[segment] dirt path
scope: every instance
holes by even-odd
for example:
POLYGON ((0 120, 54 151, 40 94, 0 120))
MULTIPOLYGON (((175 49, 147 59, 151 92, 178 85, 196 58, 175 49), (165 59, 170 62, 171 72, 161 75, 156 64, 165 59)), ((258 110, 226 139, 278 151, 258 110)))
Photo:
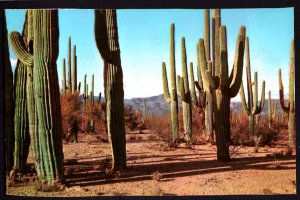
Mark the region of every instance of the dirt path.
POLYGON ((85 136, 82 134, 79 138, 80 143, 74 144, 72 143, 64 144, 64 151, 66 186, 62 191, 54 192, 45 192, 35 191, 35 183, 30 182, 26 183, 19 183, 7 188, 7 194, 12 195, 47 196, 85 196, 138 195, 182 195, 257 194, 291 194, 295 193, 295 182, 296 178, 295 169, 296 165, 295 156, 274 156, 274 152, 281 151, 277 148, 260 148, 259 153, 252 153, 254 148, 248 147, 237 147, 238 149, 230 162, 222 162, 216 161, 216 147, 209 145, 194 145, 187 149, 183 143, 179 148, 172 149, 168 148, 165 144, 155 139, 151 133, 135 134, 126 134, 127 142, 127 170, 118 174, 118 176, 110 180, 106 179, 105 174, 105 168, 109 167, 110 155, 110 147, 108 143, 101 143, 99 136, 91 135, 85 136))

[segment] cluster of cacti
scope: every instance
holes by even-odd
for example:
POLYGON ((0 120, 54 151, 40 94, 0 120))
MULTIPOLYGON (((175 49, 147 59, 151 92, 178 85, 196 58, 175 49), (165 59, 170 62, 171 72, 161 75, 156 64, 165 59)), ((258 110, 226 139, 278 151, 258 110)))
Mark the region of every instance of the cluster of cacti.
MULTIPOLYGON (((85 73, 84 78, 84 89, 82 97, 83 97, 84 105, 88 105, 86 104, 91 103, 93 106, 95 101, 94 96, 94 74, 92 74, 91 85, 91 89, 90 93, 89 93, 87 81, 86 78, 87 80, 87 76, 85 73)), ((99 95, 101 100, 101 93, 99 95)), ((98 98, 98 102, 100 103, 100 101, 98 98)), ((80 88, 79 86, 78 88, 80 88)))
POLYGON ((254 73, 254 82, 252 82, 251 77, 250 57, 249 46, 249 39, 247 36, 245 45, 246 51, 246 68, 247 78, 248 104, 247 106, 244 90, 243 83, 241 83, 240 91, 240 95, 243 109, 245 112, 249 117, 249 132, 254 138, 256 148, 260 143, 261 137, 256 134, 255 127, 255 116, 259 114, 263 110, 265 98, 265 82, 264 80, 262 84, 261 99, 259 107, 258 104, 258 89, 257 72, 254 73), (252 85, 254 88, 254 92, 253 94, 252 85))
POLYGON ((271 100, 272 102, 271 97, 271 91, 269 91, 268 100, 268 125, 270 129, 272 127, 272 123, 277 119, 277 102, 275 99, 272 104, 271 100), (273 107, 272 105, 273 103, 273 107))
POLYGON ((79 91, 79 85, 77 88, 77 60, 76 49, 76 45, 73 45, 73 55, 71 55, 71 37, 69 37, 68 40, 68 67, 67 80, 66 77, 66 70, 65 59, 63 59, 62 66, 63 73, 62 80, 62 91, 63 93, 66 92, 74 93, 79 91), (72 58, 73 61, 71 61, 71 56, 72 58), (77 89, 78 87, 78 91, 77 89))
POLYGON ((288 114, 288 121, 289 145, 289 149, 291 150, 295 148, 295 95, 294 97, 295 88, 294 90, 295 84, 294 65, 295 65, 294 56, 295 52, 294 51, 294 38, 292 41, 290 53, 290 57, 289 76, 289 94, 288 105, 285 105, 284 98, 284 88, 282 82, 281 69, 279 69, 278 77, 279 79, 279 89, 280 101, 281 107, 284 112, 288 114))
POLYGON ((5 114, 4 112, 5 120, 5 125, 6 145, 5 144, 6 152, 6 171, 8 172, 12 169, 14 162, 13 156, 14 148, 14 104, 13 106, 14 100, 14 95, 12 91, 13 91, 13 74, 9 57, 8 41, 7 37, 6 18, 4 13, 4 20, 3 24, 5 25, 4 28, 4 51, 5 83, 5 90, 4 88, 5 96, 5 114))
POLYGON ((36 168, 39 180, 46 181, 51 184, 62 179, 63 173, 63 169, 62 162, 63 158, 61 132, 61 115, 58 78, 56 62, 58 55, 58 39, 59 35, 58 22, 58 10, 28 10, 27 13, 27 38, 23 38, 19 33, 14 31, 10 33, 10 43, 14 51, 18 58, 27 68, 32 70, 29 75, 33 81, 27 84, 27 88, 32 87, 27 94, 28 109, 30 126, 35 126, 30 128, 30 134, 32 135, 31 139, 36 168), (30 123, 34 120, 34 125, 30 123))
POLYGON ((178 100, 177 93, 176 78, 175 57, 175 42, 174 38, 175 32, 175 25, 171 23, 170 40, 170 89, 169 89, 165 62, 162 63, 162 77, 164 96, 165 100, 169 103, 170 103, 171 111, 171 124, 173 140, 177 139, 178 131, 178 100))
POLYGON ((126 168, 126 146, 125 133, 124 110, 124 102, 123 79, 123 75, 121 63, 120 52, 118 37, 118 31, 116 14, 116 10, 110 9, 104 10, 95 10, 95 38, 98 49, 104 62, 104 90, 106 102, 106 114, 108 137, 111 144, 112 150, 112 171, 116 168, 126 168))

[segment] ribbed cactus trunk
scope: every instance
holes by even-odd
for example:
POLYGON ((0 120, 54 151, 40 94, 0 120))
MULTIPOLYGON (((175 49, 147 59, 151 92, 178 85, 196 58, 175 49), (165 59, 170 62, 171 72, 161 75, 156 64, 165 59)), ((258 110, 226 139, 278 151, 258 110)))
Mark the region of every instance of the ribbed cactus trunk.
POLYGON ((14 95, 12 91, 14 90, 13 87, 13 75, 9 56, 8 41, 7 35, 6 20, 5 13, 4 16, 4 20, 3 24, 5 25, 4 30, 4 51, 5 83, 5 87, 4 91, 5 97, 5 111, 4 115, 5 125, 5 134, 6 142, 5 146, 6 150, 6 171, 8 172, 12 169, 14 162, 13 154, 14 148, 14 95))
POLYGON ((201 72, 204 83, 204 81, 208 82, 210 87, 215 90, 215 97, 216 101, 213 102, 215 121, 216 138, 217 150, 217 159, 220 160, 226 161, 230 159, 229 149, 230 141, 230 99, 236 96, 239 90, 242 81, 243 63, 244 52, 245 34, 245 27, 241 27, 239 33, 237 41, 235 58, 234 63, 230 76, 228 72, 228 61, 227 44, 226 27, 221 25, 220 30, 219 46, 220 48, 220 65, 218 69, 213 77, 212 72, 208 63, 210 63, 206 61, 204 42, 201 38, 198 43, 200 62, 201 72))
MULTIPOLYGON (((206 98, 205 111, 205 124, 206 134, 208 134, 212 140, 214 139, 213 132, 213 92, 208 83, 205 82, 204 85, 205 94, 206 98)), ((206 58, 207 62, 212 61, 211 57, 210 38, 210 11, 209 9, 205 9, 204 14, 204 42, 206 58)), ((213 17, 213 26, 217 25, 214 27, 219 29, 221 21, 221 17, 216 18, 216 14, 215 16, 216 11, 212 11, 214 12, 213 17)), ((220 36, 216 35, 214 31, 213 33, 213 45, 216 45, 214 36, 218 37, 220 36)), ((213 50, 217 51, 219 49, 215 46, 213 46, 213 50)), ((213 70, 210 71, 213 73, 213 70)), ((217 56, 219 55, 215 55, 213 56, 217 56)), ((216 40, 219 41, 219 40, 220 39, 216 40)))
POLYGON ((286 107, 284 100, 284 88, 282 83, 281 70, 280 68, 279 71, 279 75, 278 73, 279 79, 279 85, 280 103, 283 111, 288 114, 288 129, 289 137, 288 148, 291 150, 295 149, 295 98, 294 94, 295 90, 294 88, 295 86, 295 80, 294 69, 295 65, 294 60, 294 53, 295 55, 294 48, 294 38, 291 45, 290 53, 290 57, 289 76, 289 95, 288 104, 286 107))
POLYGON ((92 78, 91 87, 91 96, 90 99, 93 106, 94 104, 94 74, 92 74, 92 78))
POLYGON ((180 95, 182 102, 183 121, 184 131, 184 140, 186 141, 190 141, 192 136, 192 118, 191 93, 190 93, 188 76, 187 67, 186 51, 185 42, 185 38, 182 38, 181 42, 181 46, 182 50, 181 53, 182 59, 182 73, 183 77, 181 79, 181 83, 179 88, 180 90, 180 95))
POLYGON ((96 43, 99 51, 104 62, 104 82, 106 105, 106 114, 108 135, 110 139, 112 150, 112 156, 113 160, 112 171, 117 168, 126 168, 126 146, 125 133, 124 110, 124 102, 123 79, 123 75, 121 63, 120 52, 118 37, 118 32, 116 10, 108 9, 106 10, 95 10, 95 33, 96 43))
POLYGON ((171 114, 171 126, 173 141, 177 140, 178 134, 178 100, 177 93, 176 78, 175 57, 175 38, 174 40, 175 32, 175 25, 171 23, 170 40, 170 90, 169 88, 165 62, 162 63, 162 80, 163 84, 164 96, 165 100, 170 104, 171 110, 170 108, 171 114))
MULTIPOLYGON (((30 139, 28 123, 27 106, 26 92, 27 80, 27 66, 18 60, 15 72, 15 76, 14 80, 15 86, 14 85, 15 91, 15 115, 14 119, 15 129, 14 134, 15 132, 14 159, 14 170, 19 171, 24 171, 26 166, 27 158, 29 153, 30 139)), ((28 40, 27 39, 28 33, 28 21, 29 17, 27 13, 26 16, 25 23, 24 23, 22 36, 24 41, 28 40)))
POLYGON ((36 168, 39 180, 48 182, 50 184, 55 184, 56 181, 62 180, 63 174, 63 162, 61 130, 61 118, 60 99, 57 69, 56 62, 58 55, 58 38, 59 34, 58 29, 58 10, 32 10, 32 26, 33 42, 33 54, 27 49, 25 43, 19 33, 15 32, 11 33, 10 37, 13 49, 21 62, 29 66, 33 66, 33 81, 35 113, 35 131, 31 140, 33 144, 34 152, 34 156, 36 160, 36 168))
POLYGON ((14 116, 15 132, 14 165, 14 170, 19 171, 24 171, 29 151, 30 139, 28 125, 27 109, 26 92, 27 66, 18 61, 15 73, 15 118, 14 116))

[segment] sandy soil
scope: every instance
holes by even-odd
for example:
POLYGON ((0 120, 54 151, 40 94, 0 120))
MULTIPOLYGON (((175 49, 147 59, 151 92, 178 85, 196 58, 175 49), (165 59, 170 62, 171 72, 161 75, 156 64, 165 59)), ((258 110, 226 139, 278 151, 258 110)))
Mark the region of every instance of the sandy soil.
MULTIPOLYGON (((7 195, 40 196, 90 196, 149 195, 153 196, 166 195, 211 195, 234 194, 295 194, 296 189, 295 185, 296 177, 295 171, 296 165, 295 156, 283 156, 281 148, 277 147, 273 148, 267 147, 260 148, 258 153, 253 153, 253 147, 236 147, 232 150, 233 154, 230 162, 220 162, 216 160, 216 146, 206 145, 194 145, 187 147, 184 143, 177 148, 168 148, 165 143, 160 141, 150 132, 144 133, 132 133, 126 135, 127 141, 127 167, 126 171, 119 172, 114 178, 108 179, 105 175, 105 169, 109 167, 110 163, 110 147, 108 143, 101 142, 101 138, 96 135, 79 135, 79 143, 73 144, 72 142, 64 144, 65 174, 66 186, 59 191, 53 192, 46 192, 36 191, 35 187, 36 183, 31 181, 24 183, 15 183, 11 186, 7 188, 7 195)), ((30 156, 29 162, 33 160, 30 156)))

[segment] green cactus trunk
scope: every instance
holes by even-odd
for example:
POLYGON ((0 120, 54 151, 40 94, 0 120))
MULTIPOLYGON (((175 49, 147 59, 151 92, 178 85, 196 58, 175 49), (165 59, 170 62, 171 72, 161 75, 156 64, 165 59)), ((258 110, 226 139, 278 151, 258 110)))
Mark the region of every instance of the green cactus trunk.
POLYGON ((113 163, 112 170, 126 167, 126 146, 125 133, 124 110, 124 102, 123 79, 123 75, 121 63, 119 43, 118 38, 118 34, 116 10, 109 9, 105 10, 95 10, 95 33, 96 43, 99 51, 104 62, 104 82, 106 105, 106 114, 108 135, 110 139, 111 143, 113 163))
POLYGON ((183 75, 181 83, 182 83, 180 89, 180 95, 182 102, 183 117, 184 133, 184 140, 186 141, 190 141, 192 136, 192 117, 191 94, 189 88, 189 84, 187 68, 186 52, 185 43, 185 38, 182 38, 181 44, 182 50, 182 55, 181 53, 182 59, 182 73, 183 75))
POLYGON ((91 90, 91 98, 90 96, 91 100, 92 105, 94 105, 94 73, 92 76, 91 90))
MULTIPOLYGON (((29 153, 30 139, 28 123, 27 106, 26 92, 27 80, 27 66, 18 60, 15 72, 15 82, 14 80, 15 86, 15 112, 14 123, 15 128, 14 132, 15 136, 14 155, 14 171, 24 171, 25 169, 28 156, 29 153)), ((27 14, 23 28, 23 40, 27 41, 28 29, 28 14, 27 14)))
POLYGON ((170 103, 171 119, 171 126, 173 141, 177 140, 178 134, 178 100, 177 93, 176 78, 175 57, 175 42, 174 38, 175 34, 175 25, 171 23, 170 40, 170 88, 169 90, 167 74, 166 70, 166 66, 164 62, 162 64, 162 78, 164 94, 164 97, 167 102, 170 103))
POLYGON ((88 104, 87 103, 87 85, 86 81, 87 77, 87 74, 85 74, 84 77, 84 86, 83 97, 84 105, 88 104))
MULTIPOLYGON (((206 134, 208 134, 212 140, 214 139, 213 132, 213 92, 208 83, 204 82, 204 87, 206 99, 205 110, 205 124, 206 134)), ((213 17, 212 21, 213 27, 213 58, 213 62, 214 64, 215 62, 217 66, 217 61, 218 53, 215 51, 219 51, 219 31, 218 32, 221 22, 221 16, 219 11, 215 10, 214 9, 213 13, 213 17), (216 41, 215 37, 218 38, 216 41), (218 13, 220 15, 215 15, 218 13)), ((204 13, 204 38, 205 52, 206 60, 207 62, 211 61, 210 38, 210 10, 206 9, 204 13)), ((212 74, 214 75, 214 71, 211 69, 212 74)))
MULTIPOLYGON (((19 33, 13 31, 10 35, 11 44, 16 54, 22 63, 33 67, 34 104, 36 111, 34 119, 35 123, 35 130, 31 139, 34 150, 34 156, 36 160, 36 168, 38 175, 38 179, 41 181, 45 181, 52 185, 61 180, 63 175, 63 160, 61 130, 61 116, 59 88, 56 61, 58 54, 58 10, 32 10, 32 27, 33 41, 30 41, 29 44, 33 42, 33 55, 27 49, 25 43, 19 33)), ((33 116, 33 110, 30 114, 33 116)))
POLYGON ((248 116, 249 120, 249 133, 250 135, 254 135, 255 131, 255 121, 256 123, 255 118, 256 115, 249 114, 251 115, 248 116))
POLYGON ((294 95, 295 89, 294 90, 295 85, 295 80, 294 69, 295 65, 294 60, 294 53, 295 55, 294 48, 294 38, 292 41, 290 52, 290 59, 289 78, 289 95, 288 104, 286 107, 284 100, 284 88, 282 83, 281 70, 280 68, 279 71, 279 75, 278 73, 279 79, 279 85, 280 103, 283 111, 287 114, 288 114, 288 126, 289 140, 288 147, 291 151, 296 148, 295 143, 295 97, 294 95))
POLYGON ((14 148, 14 96, 12 91, 14 90, 13 87, 13 75, 10 61, 9 56, 8 40, 7 35, 6 20, 5 13, 4 15, 4 20, 3 24, 5 25, 4 30, 4 54, 5 76, 5 87, 4 91, 5 97, 5 111, 4 115, 5 117, 5 129, 6 147, 5 145, 6 151, 6 170, 8 173, 12 169, 14 162, 13 154, 14 148))
POLYGON ((15 73, 15 118, 14 116, 15 132, 14 165, 14 170, 19 171, 24 171, 26 164, 29 151, 30 139, 28 125, 27 109, 26 94, 26 84, 27 70, 25 65, 20 62, 18 62, 15 73))

